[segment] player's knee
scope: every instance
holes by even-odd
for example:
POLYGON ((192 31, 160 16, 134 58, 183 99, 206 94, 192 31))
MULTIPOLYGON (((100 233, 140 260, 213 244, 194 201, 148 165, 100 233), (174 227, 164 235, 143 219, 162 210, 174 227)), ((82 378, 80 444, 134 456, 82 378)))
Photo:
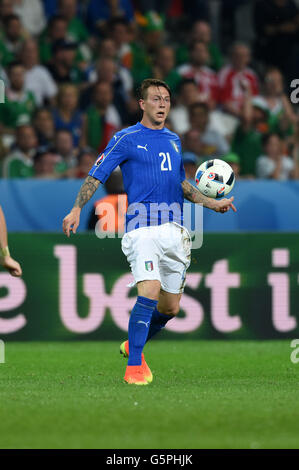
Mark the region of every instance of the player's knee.
POLYGON ((141 281, 137 283, 137 285, 138 295, 146 297, 154 300, 158 300, 160 291, 160 282, 157 280, 147 280, 145 281, 141 281))
POLYGON ((179 313, 180 309, 180 308, 178 303, 172 303, 174 304, 169 304, 160 308, 159 304, 158 306, 158 310, 162 313, 166 315, 175 316, 179 313))

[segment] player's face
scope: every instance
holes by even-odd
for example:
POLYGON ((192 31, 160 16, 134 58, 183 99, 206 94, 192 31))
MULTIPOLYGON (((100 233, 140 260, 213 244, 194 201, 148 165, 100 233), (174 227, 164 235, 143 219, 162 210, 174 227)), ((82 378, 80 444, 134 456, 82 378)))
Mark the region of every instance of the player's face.
POLYGON ((164 125, 166 119, 170 109, 170 97, 169 93, 167 89, 163 87, 158 87, 152 86, 148 88, 146 97, 144 100, 140 100, 140 104, 141 108, 144 112, 144 116, 153 124, 156 126, 164 125))

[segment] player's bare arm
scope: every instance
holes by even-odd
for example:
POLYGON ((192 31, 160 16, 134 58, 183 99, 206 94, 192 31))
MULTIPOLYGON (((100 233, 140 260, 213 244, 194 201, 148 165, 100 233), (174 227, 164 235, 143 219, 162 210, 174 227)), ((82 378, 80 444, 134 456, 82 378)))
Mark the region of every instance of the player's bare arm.
POLYGON ((205 196, 195 187, 186 180, 181 183, 182 186, 184 197, 188 200, 195 203, 201 204, 206 207, 217 212, 226 213, 231 207, 234 212, 236 212, 236 208, 233 204, 234 197, 228 198, 230 199, 225 198, 221 200, 216 200, 205 196))
POLYGON ((74 206, 70 213, 63 219, 63 231, 69 238, 71 230, 75 234, 80 222, 80 216, 81 210, 84 206, 90 199, 96 191, 101 183, 95 178, 91 176, 87 176, 84 182, 81 187, 74 204, 74 206))
POLYGON ((0 263, 12 276, 16 277, 20 277, 22 274, 22 269, 19 263, 13 259, 10 255, 8 244, 7 232, 7 228, 5 218, 1 206, 0 207, 0 263))

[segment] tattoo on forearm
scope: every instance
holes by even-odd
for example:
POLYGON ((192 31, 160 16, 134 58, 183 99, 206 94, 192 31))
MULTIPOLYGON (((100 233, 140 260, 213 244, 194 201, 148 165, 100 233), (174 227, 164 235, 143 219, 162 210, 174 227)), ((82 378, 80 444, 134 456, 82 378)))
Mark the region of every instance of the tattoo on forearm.
POLYGON ((209 198, 208 198, 202 194, 199 190, 192 185, 186 180, 184 180, 181 184, 182 186, 184 197, 191 202, 203 204, 204 206, 208 207, 210 204, 209 198))
POLYGON ((100 185, 100 181, 96 179, 91 176, 87 176, 87 177, 82 185, 78 194, 75 202, 74 207, 78 207, 82 208, 89 200, 93 195, 99 186, 100 185))

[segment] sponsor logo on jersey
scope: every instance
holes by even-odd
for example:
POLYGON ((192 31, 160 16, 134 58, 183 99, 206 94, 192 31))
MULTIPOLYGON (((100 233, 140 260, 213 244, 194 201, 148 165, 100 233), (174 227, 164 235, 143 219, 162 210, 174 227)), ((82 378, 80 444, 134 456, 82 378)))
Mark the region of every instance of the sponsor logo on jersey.
POLYGON ((142 324, 144 324, 148 329, 150 321, 146 322, 140 320, 136 322, 142 324))
POLYGON ((97 158, 99 159, 97 159, 95 164, 98 166, 102 163, 105 157, 105 154, 103 153, 97 158))
POLYGON ((170 142, 172 145, 174 149, 178 154, 179 152, 179 148, 175 141, 171 140, 170 141, 170 142))
POLYGON ((150 272, 153 270, 153 261, 145 261, 145 269, 150 272))
POLYGON ((145 144, 145 146, 139 145, 137 145, 137 148, 146 149, 144 150, 148 151, 147 146, 149 144, 145 144))

